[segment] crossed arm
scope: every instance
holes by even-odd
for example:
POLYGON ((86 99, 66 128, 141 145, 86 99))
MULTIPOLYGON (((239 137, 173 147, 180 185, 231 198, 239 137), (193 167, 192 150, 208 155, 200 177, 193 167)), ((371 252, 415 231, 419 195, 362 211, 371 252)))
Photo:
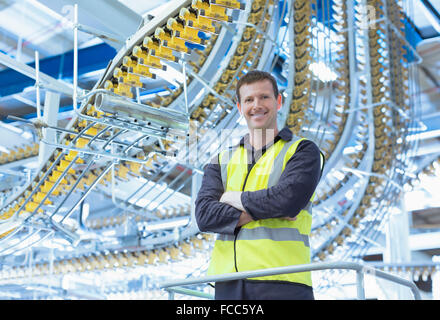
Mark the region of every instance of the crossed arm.
POLYGON ((251 215, 247 212, 243 205, 241 201, 241 196, 242 192, 235 192, 231 191, 229 192, 225 192, 220 199, 219 202, 227 204, 237 209, 242 211, 240 215, 239 220, 236 226, 240 227, 254 220, 251 215))
MULTIPOLYGON (((247 212, 243 205, 241 201, 241 196, 242 192, 238 192, 230 191, 229 192, 225 192, 220 199, 219 202, 227 204, 233 207, 242 211, 240 215, 239 220, 236 227, 240 227, 254 220, 251 215, 247 212)), ((281 217, 279 218, 292 221, 296 220, 296 216, 294 217, 284 216, 286 217, 281 217)))

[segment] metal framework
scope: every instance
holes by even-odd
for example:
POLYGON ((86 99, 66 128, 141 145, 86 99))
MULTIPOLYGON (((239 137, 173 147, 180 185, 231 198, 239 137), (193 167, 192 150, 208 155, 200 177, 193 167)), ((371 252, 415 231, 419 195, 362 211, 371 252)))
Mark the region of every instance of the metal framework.
MULTIPOLYGON (((5 201, 0 214, 0 246, 4 253, 15 246, 13 239, 31 239, 38 232, 46 238, 56 232, 78 246, 82 242, 77 230, 69 230, 63 223, 70 219, 93 190, 107 195, 122 215, 130 216, 139 233, 143 223, 176 219, 176 210, 166 208, 170 199, 190 185, 192 198, 197 191, 193 184, 211 158, 244 132, 234 101, 236 80, 250 69, 263 69, 277 74, 284 99, 279 126, 288 126, 293 133, 314 140, 326 155, 326 164, 315 202, 311 241, 313 261, 360 259, 371 245, 376 245, 389 209, 400 196, 408 177, 399 173, 411 164, 410 154, 417 146, 417 141, 406 141, 405 134, 419 130, 418 104, 411 98, 415 91, 416 66, 422 59, 405 37, 402 11, 393 0, 292 1, 272 0, 221 1, 209 5, 207 1, 176 0, 172 10, 162 13, 142 26, 122 46, 92 90, 87 92, 78 87, 78 31, 85 31, 108 39, 118 37, 78 24, 78 6, 74 12, 74 68, 73 87, 27 66, 21 65, 0 53, 0 62, 37 80, 37 95, 40 87, 72 96, 74 115, 66 129, 40 122, 19 119, 53 134, 57 139, 43 139, 40 143, 55 150, 40 167, 39 173, 18 192, 5 201), (156 81, 167 80, 168 75, 178 76, 180 80, 168 85, 159 95, 151 88, 156 81), (116 192, 129 179, 136 180, 139 186, 122 198, 116 192), (156 187, 164 183, 172 191, 165 197, 153 196, 156 187), (369 20, 362 14, 369 5, 375 8, 376 16, 369 20), (355 151, 349 156, 343 155, 347 145, 354 146, 355 151)), ((173 256, 176 244, 200 236, 190 207, 177 215, 189 217, 188 225, 143 236, 133 235, 144 248, 173 256)), ((122 244, 118 250, 128 250, 130 257, 137 257, 139 249, 126 249, 122 244)), ((44 238, 34 237, 21 251, 39 242, 44 238)), ((114 248, 113 244, 103 244, 103 248, 114 248)), ((86 228, 92 233, 99 230, 86 228)))
POLYGON ((376 277, 388 280, 397 284, 408 287, 411 291, 415 300, 421 300, 421 296, 417 287, 413 282, 391 274, 362 264, 350 262, 321 262, 311 264, 290 266, 232 273, 215 276, 210 276, 199 278, 191 278, 178 281, 166 282, 162 283, 160 287, 169 292, 169 300, 174 299, 174 293, 190 295, 202 298, 212 299, 212 296, 199 291, 182 288, 183 286, 204 284, 212 282, 219 282, 274 275, 302 272, 324 270, 334 270, 339 269, 356 271, 357 300, 365 300, 364 279, 365 274, 373 275, 376 277))

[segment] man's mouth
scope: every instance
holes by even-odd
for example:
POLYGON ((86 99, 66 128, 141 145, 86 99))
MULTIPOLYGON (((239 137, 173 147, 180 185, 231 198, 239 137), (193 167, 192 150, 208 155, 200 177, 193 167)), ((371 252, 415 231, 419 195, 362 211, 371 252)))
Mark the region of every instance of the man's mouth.
POLYGON ((251 113, 250 116, 256 118, 260 117, 264 117, 268 112, 258 112, 256 113, 251 113))

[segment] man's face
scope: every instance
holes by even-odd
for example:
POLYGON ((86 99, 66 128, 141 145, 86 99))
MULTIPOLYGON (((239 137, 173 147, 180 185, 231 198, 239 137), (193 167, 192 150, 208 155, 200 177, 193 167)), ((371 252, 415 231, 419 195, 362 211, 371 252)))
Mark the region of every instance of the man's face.
POLYGON ((272 129, 277 130, 277 111, 282 107, 282 100, 281 95, 275 97, 272 84, 269 80, 264 80, 249 84, 245 84, 240 87, 240 102, 236 104, 246 120, 249 129, 272 129))

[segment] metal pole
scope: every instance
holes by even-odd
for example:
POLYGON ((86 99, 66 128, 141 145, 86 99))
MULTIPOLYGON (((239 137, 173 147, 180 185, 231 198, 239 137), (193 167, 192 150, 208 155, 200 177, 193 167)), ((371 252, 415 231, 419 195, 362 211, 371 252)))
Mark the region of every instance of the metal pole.
MULTIPOLYGON (((46 141, 56 142, 57 138, 56 132, 50 131, 52 130, 47 130, 49 126, 55 126, 57 125, 59 108, 60 102, 60 94, 55 92, 50 91, 46 91, 45 98, 44 108, 42 118, 43 122, 48 125, 48 126, 41 129, 43 137, 46 141)), ((49 147, 43 143, 40 143, 39 154, 39 166, 41 167, 48 159, 54 150, 54 148, 49 147)))
POLYGON ((358 300, 365 300, 364 280, 364 275, 362 269, 356 271, 357 287, 357 294, 358 300))
POLYGON ((41 142, 47 145, 52 146, 59 148, 61 148, 64 150, 73 151, 81 153, 93 155, 101 157, 116 159, 118 159, 122 161, 129 161, 143 164, 147 162, 147 160, 142 160, 132 157, 127 157, 115 155, 110 153, 104 152, 95 151, 82 148, 71 147, 60 144, 56 144, 52 143, 42 140, 41 142))
POLYGON ((273 275, 293 273, 309 271, 313 271, 329 269, 343 269, 354 270, 357 272, 358 294, 358 298, 365 299, 363 280, 363 274, 365 271, 377 277, 385 279, 409 287, 412 291, 416 300, 420 300, 421 297, 417 287, 413 282, 402 278, 358 263, 350 262, 323 262, 319 263, 315 263, 272 268, 248 271, 224 274, 212 276, 207 276, 199 278, 190 278, 182 280, 170 282, 165 282, 160 285, 161 288, 168 289, 175 287, 194 284, 199 284, 213 282, 218 282, 242 279, 259 277, 273 275))
POLYGON ((73 107, 76 112, 77 108, 77 98, 78 76, 78 6, 76 3, 74 6, 74 59, 73 64, 74 62, 73 71, 73 107))
POLYGON ((149 121, 148 125, 156 125, 161 127, 160 130, 165 130, 174 129, 184 131, 185 135, 189 128, 188 117, 183 113, 163 108, 158 109, 153 107, 136 103, 124 98, 101 93, 95 97, 95 106, 99 111, 108 112, 113 114, 124 115, 132 117, 135 117, 140 120, 149 121))
POLYGON ((103 171, 98 177, 91 185, 87 191, 82 195, 80 199, 77 203, 60 221, 60 223, 61 223, 73 213, 82 201, 86 200, 85 199, 89 194, 95 187, 99 182, 102 177, 106 175, 109 170, 113 167, 114 163, 112 162, 108 167, 103 170, 103 171))
POLYGON ((183 84, 185 103, 185 113, 188 118, 189 116, 189 110, 188 101, 187 84, 186 65, 184 54, 182 52, 182 59, 183 63, 182 64, 183 80, 183 84))
MULTIPOLYGON (((50 297, 52 297, 52 292, 51 287, 52 289, 52 283, 54 279, 54 249, 55 248, 51 247, 49 253, 49 263, 48 288, 51 295, 50 297)), ((52 233, 52 241, 50 242, 53 242, 54 237, 54 233, 52 233)))
MULTIPOLYGON (((39 72, 39 81, 41 82, 41 86, 58 92, 61 92, 66 95, 71 96, 73 92, 71 86, 67 83, 61 80, 58 80, 43 73, 39 72)), ((36 74, 35 69, 23 63, 16 60, 1 52, 0 53, 0 63, 32 79, 36 79, 36 74)))
POLYGON ((37 118, 40 119, 41 119, 41 114, 40 95, 40 89, 39 62, 39 53, 37 50, 35 53, 35 61, 36 81, 36 98, 37 118))
POLYGON ((195 228, 198 229, 198 228, 195 216, 195 201, 196 199, 202 183, 203 173, 201 174, 197 172, 194 172, 192 176, 191 193, 191 212, 190 217, 191 215, 190 225, 195 228))
POLYGON ((220 100, 224 102, 224 103, 233 107, 235 107, 235 106, 234 102, 226 97, 221 95, 211 87, 210 83, 206 80, 204 79, 194 71, 192 70, 191 66, 186 66, 185 72, 189 73, 192 76, 199 82, 213 95, 220 100))

